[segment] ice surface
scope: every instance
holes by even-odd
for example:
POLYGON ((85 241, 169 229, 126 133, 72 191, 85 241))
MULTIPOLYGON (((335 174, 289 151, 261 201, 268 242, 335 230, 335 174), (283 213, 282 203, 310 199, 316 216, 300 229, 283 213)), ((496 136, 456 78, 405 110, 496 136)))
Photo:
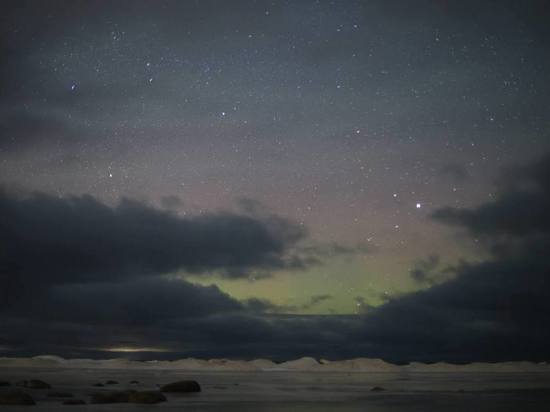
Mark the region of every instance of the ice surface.
MULTIPOLYGON (((342 361, 317 360, 309 358, 277 364, 265 359, 246 362, 220 359, 210 360, 187 359, 168 362, 139 362, 122 359, 106 360, 70 360, 49 356, 42 356, 29 359, 0 358, 0 380, 15 382, 25 379, 41 379, 51 384, 54 391, 74 393, 75 398, 89 400, 90 394, 99 390, 138 389, 149 390, 158 388, 158 385, 185 379, 195 379, 201 384, 202 392, 197 394, 167 394, 168 402, 152 406, 124 404, 76 406, 61 406, 60 401, 47 397, 47 390, 29 390, 38 403, 31 410, 50 412, 62 410, 97 411, 246 411, 268 412, 291 411, 302 412, 319 411, 352 412, 449 411, 516 411, 525 412, 550 410, 550 372, 547 364, 518 363, 457 365, 441 364, 425 365, 416 363, 403 366, 392 365, 379 360, 357 359, 342 361), (92 384, 116 379, 120 384, 97 388, 92 384), (370 390, 377 385, 385 391, 375 392, 370 390), (128 383, 134 380, 140 381, 137 385, 128 383)), ((0 407, 0 411, 20 411, 22 407, 0 407)))

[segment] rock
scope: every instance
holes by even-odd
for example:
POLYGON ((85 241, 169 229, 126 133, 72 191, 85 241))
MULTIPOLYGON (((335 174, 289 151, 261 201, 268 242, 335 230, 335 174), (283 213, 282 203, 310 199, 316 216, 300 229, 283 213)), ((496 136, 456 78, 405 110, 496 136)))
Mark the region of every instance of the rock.
POLYGON ((11 383, 7 381, 1 381, 0 379, 0 387, 6 387, 11 386, 11 383))
POLYGON ((91 386, 98 387, 104 387, 104 384, 100 383, 96 383, 91 386))
POLYGON ((201 388, 197 381, 191 380, 183 380, 185 381, 180 381, 168 384, 161 386, 160 391, 163 392, 178 392, 183 393, 196 392, 200 392, 201 388))
POLYGON ((119 383, 118 381, 114 380, 107 380, 106 383, 108 385, 114 385, 119 383))
POLYGON ((83 400, 77 399, 68 399, 70 400, 66 400, 61 404, 66 405, 84 405, 87 403, 83 400))
POLYGON ((139 391, 135 392, 130 392, 128 398, 128 403, 147 404, 154 404, 166 401, 166 398, 162 393, 158 391, 139 391))
POLYGON ((139 381, 135 380, 133 380, 128 383, 132 384, 139 384, 139 381))
POLYGON ((370 389, 371 392, 378 392, 385 391, 386 389, 382 387, 378 386, 375 386, 370 389))
POLYGON ((128 402, 130 391, 106 391, 104 392, 98 392, 91 395, 90 403, 95 404, 122 403, 126 403, 128 402))
POLYGON ((16 390, 6 392, 4 393, 0 393, 0 405, 35 405, 34 399, 28 394, 22 391, 16 390))
POLYGON ((47 394, 48 397, 63 398, 72 398, 74 395, 70 393, 62 392, 51 392, 47 394))
POLYGON ((43 381, 36 379, 32 379, 30 380, 25 380, 17 382, 16 385, 31 389, 51 389, 51 385, 43 381))

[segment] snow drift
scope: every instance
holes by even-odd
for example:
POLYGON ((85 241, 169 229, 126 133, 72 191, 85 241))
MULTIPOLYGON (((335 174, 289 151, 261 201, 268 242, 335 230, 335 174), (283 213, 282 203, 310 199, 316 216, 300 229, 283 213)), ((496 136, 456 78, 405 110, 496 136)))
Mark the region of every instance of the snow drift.
POLYGON ((21 367, 54 368, 123 369, 159 369, 209 371, 229 371, 240 372, 255 371, 336 372, 376 372, 399 373, 466 372, 550 372, 550 363, 517 362, 487 363, 475 363, 460 365, 440 362, 431 364, 419 363, 415 362, 405 365, 395 365, 379 359, 358 358, 354 359, 333 361, 323 359, 319 361, 310 357, 306 357, 277 364, 267 359, 258 359, 249 361, 224 359, 214 359, 206 360, 191 358, 168 361, 133 361, 122 358, 104 360, 82 359, 66 359, 56 356, 44 355, 28 358, 14 358, 4 357, 0 358, 0 368, 21 367))

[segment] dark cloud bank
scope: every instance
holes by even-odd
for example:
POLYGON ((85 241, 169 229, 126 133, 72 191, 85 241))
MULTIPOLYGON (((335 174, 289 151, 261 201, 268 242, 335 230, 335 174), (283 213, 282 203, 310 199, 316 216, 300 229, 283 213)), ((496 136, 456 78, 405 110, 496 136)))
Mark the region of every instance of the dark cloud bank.
POLYGON ((70 283, 112 280, 129 276, 162 274, 182 269, 192 273, 215 271, 227 277, 246 277, 250 269, 271 269, 301 267, 305 264, 297 257, 289 257, 287 252, 306 235, 303 229, 289 221, 273 215, 262 218, 228 213, 208 214, 187 219, 125 199, 115 208, 107 207, 90 196, 74 197, 62 199, 39 193, 27 198, 16 198, 2 192, 0 196, 0 209, 3 230, 1 241, 6 253, 5 262, 12 271, 35 282, 58 283, 70 283))
MULTIPOLYGON (((5 355, 51 353, 67 356, 109 356, 94 349, 125 345, 166 348, 172 352, 139 355, 159 358, 186 356, 247 358, 265 356, 279 360, 306 355, 334 358, 361 356, 381 357, 394 361, 550 360, 550 257, 550 155, 532 164, 505 172, 496 200, 472 209, 442 208, 431 216, 435 220, 468 232, 490 251, 490 259, 480 263, 465 263, 456 268, 445 268, 436 257, 424 261, 412 275, 420 281, 452 272, 451 280, 430 283, 430 288, 392 299, 360 316, 303 316, 282 314, 286 310, 259 299, 240 303, 213 286, 205 287, 165 276, 176 270, 202 275, 213 273, 228 277, 244 277, 255 271, 267 272, 282 268, 298 268, 310 263, 295 252, 306 234, 300 227, 280 217, 267 215, 263 217, 222 213, 186 219, 127 200, 112 209, 87 196, 63 199, 41 194, 20 198, 4 193, 0 194, 0 223, 1 265, 0 346, 11 348, 5 355)), ((311 305, 331 298, 327 295, 312 298, 311 305)))

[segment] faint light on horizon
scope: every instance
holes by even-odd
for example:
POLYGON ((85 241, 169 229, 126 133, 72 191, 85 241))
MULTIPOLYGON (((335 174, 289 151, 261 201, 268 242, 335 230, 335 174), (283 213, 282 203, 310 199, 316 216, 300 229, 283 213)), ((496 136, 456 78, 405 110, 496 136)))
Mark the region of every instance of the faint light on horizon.
POLYGON ((139 352, 169 352, 170 350, 163 348, 138 347, 113 347, 109 348, 101 348, 100 350, 108 352, 134 353, 139 352))

